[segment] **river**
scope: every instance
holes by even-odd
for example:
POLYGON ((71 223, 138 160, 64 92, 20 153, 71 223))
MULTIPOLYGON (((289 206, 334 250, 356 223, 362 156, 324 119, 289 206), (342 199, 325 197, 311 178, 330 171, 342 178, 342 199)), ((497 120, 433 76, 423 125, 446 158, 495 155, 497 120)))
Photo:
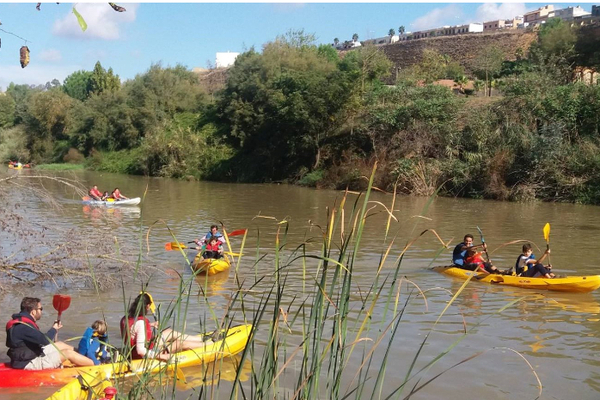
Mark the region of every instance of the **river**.
MULTIPOLYGON (((256 305, 274 281, 273 257, 277 230, 288 222, 287 243, 280 256, 286 261, 291 251, 311 237, 306 250, 318 255, 320 247, 320 229, 327 224, 327 210, 339 205, 343 192, 270 184, 227 184, 85 172, 74 175, 87 185, 97 184, 102 191, 119 187, 127 197, 146 196, 140 206, 116 208, 85 208, 69 191, 52 182, 46 186, 61 203, 59 211, 34 198, 21 204, 29 219, 65 230, 75 228, 93 233, 98 241, 115 241, 142 249, 142 267, 152 272, 149 289, 157 303, 167 303, 178 295, 180 276, 186 279, 192 275, 180 252, 165 252, 164 244, 172 240, 167 225, 182 243, 204 235, 211 224, 222 222, 228 231, 249 228, 241 265, 206 282, 195 281, 194 292, 204 285, 212 308, 219 319, 238 286, 235 275, 247 290, 258 278, 265 278, 246 295, 249 306, 256 305), (267 256, 256 264, 257 254, 267 256)), ((537 373, 544 389, 540 399, 598 399, 600 387, 600 293, 569 294, 500 287, 472 281, 431 333, 416 365, 420 368, 460 338, 463 329, 479 325, 424 376, 424 381, 472 355, 484 353, 450 370, 415 395, 418 399, 534 399, 538 395, 537 382, 526 362, 515 351, 523 355, 537 373), (502 312, 496 312, 512 300, 528 296, 502 312)), ((392 272, 405 244, 427 229, 434 229, 451 247, 462 240, 464 233, 472 233, 479 244, 478 226, 482 229, 494 264, 507 269, 520 253, 521 243, 504 245, 519 238, 534 243, 534 253, 541 255, 546 245, 541 231, 545 223, 551 223, 551 259, 555 273, 570 275, 599 274, 600 207, 545 203, 509 203, 481 200, 397 197, 388 240, 383 240, 388 216, 379 202, 391 207, 393 195, 373 192, 370 199, 373 209, 365 227, 355 265, 352 299, 357 302, 371 286, 381 255, 395 238, 383 270, 392 272)), ((393 363, 387 369, 382 392, 389 393, 403 379, 412 358, 451 296, 446 292, 459 290, 462 282, 431 271, 430 266, 447 264, 452 256, 449 248, 434 260, 442 245, 433 233, 426 233, 407 250, 401 265, 401 274, 425 291, 427 302, 417 298, 409 304, 392 350, 393 363)), ((62 338, 81 335, 93 320, 105 315, 112 342, 119 342, 118 323, 125 307, 121 288, 104 292, 74 288, 62 292, 72 295, 71 307, 63 314, 62 338)), ((305 272, 299 260, 284 269, 288 273, 283 303, 291 314, 316 277, 310 263, 305 272)), ((206 303, 190 304, 186 330, 191 333, 213 328, 206 303)), ((0 291, 1 317, 7 322, 25 291, 0 291)), ((0 393, 0 399, 41 399, 53 391, 30 389, 0 393)), ((41 298, 49 311, 55 288, 49 283, 26 292, 41 298)), ((290 349, 302 340, 299 319, 287 329, 290 349)), ((266 313, 257 332, 257 344, 265 343, 270 319, 266 313)), ((5 331, 0 334, 0 360, 6 362, 5 331)), ((44 332, 52 322, 52 310, 39 322, 44 332)), ((139 283, 124 288, 125 296, 134 296, 140 287, 139 283)), ((372 326, 380 323, 382 310, 375 307, 372 326)), ((241 243, 241 237, 230 238, 234 253, 241 243)), ((292 370, 283 375, 282 381, 295 382, 292 370)), ((187 399, 193 391, 178 392, 177 399, 187 399)), ((357 194, 349 194, 346 209, 352 206, 357 194)), ((374 339, 374 331, 364 335, 374 339)))

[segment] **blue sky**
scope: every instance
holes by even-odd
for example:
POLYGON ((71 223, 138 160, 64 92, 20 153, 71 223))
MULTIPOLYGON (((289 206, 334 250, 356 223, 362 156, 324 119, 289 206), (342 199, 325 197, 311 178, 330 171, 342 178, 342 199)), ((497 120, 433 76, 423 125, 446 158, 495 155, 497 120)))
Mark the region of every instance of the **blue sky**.
POLYGON ((318 43, 331 43, 335 37, 349 41, 355 32, 363 39, 386 36, 390 29, 404 25, 408 31, 512 17, 548 4, 552 4, 557 8, 580 5, 587 11, 591 11, 591 4, 579 3, 295 3, 116 3, 128 9, 123 13, 114 12, 107 3, 76 3, 76 8, 88 23, 88 30, 82 32, 71 10, 73 3, 42 3, 40 12, 36 10, 35 3, 0 3, 0 90, 5 90, 9 83, 43 84, 55 78, 61 81, 72 72, 83 69, 92 70, 96 61, 100 61, 105 68, 111 67, 124 81, 146 71, 152 63, 161 62, 163 66, 185 65, 189 68, 207 68, 210 63, 214 64, 216 52, 242 52, 253 47, 260 51, 262 45, 291 30, 301 29, 316 36, 318 43), (19 48, 26 43, 8 32, 27 40, 31 53, 31 63, 23 70, 19 64, 19 48))

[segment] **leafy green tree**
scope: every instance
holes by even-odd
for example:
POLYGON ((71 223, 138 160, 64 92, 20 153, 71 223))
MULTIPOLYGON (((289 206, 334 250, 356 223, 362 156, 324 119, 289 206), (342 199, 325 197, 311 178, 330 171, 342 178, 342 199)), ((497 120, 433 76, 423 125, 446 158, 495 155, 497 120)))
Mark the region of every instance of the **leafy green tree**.
POLYGON ((158 124, 171 118, 178 113, 191 111, 196 112, 200 110, 206 102, 206 93, 199 84, 198 75, 188 70, 184 66, 178 65, 174 67, 164 68, 159 64, 154 64, 145 73, 136 75, 134 79, 126 82, 123 88, 127 96, 127 104, 136 111, 134 118, 142 136, 154 129, 158 124))
POLYGON ((59 90, 52 90, 34 93, 30 98, 28 110, 30 115, 27 122, 28 131, 28 146, 30 150, 33 161, 38 162, 46 162, 53 161, 55 154, 55 142, 68 139, 67 128, 69 123, 68 118, 69 110, 72 106, 73 99, 63 92, 59 90))
POLYGON ((405 26, 403 25, 401 25, 398 29, 399 34, 402 35, 405 33, 405 26))
POLYGON ((92 71, 87 71, 81 70, 73 73, 66 77, 63 84, 62 89, 67 94, 71 97, 79 100, 84 101, 89 98, 92 88, 91 83, 92 71))
POLYGON ((552 18, 542 25, 538 33, 538 40, 531 45, 529 52, 529 59, 542 71, 553 74, 556 79, 563 83, 570 82, 572 67, 576 56, 575 49, 577 38, 574 27, 573 29, 568 22, 563 21, 559 18, 552 18))
POLYGON ((497 78, 500 74, 505 57, 503 51, 495 45, 490 45, 486 47, 478 54, 473 62, 473 67, 477 77, 484 80, 487 88, 488 95, 491 96, 492 87, 491 84, 492 79, 497 78))
POLYGON ((41 88, 32 88, 28 85, 22 84, 23 85, 18 85, 11 82, 7 88, 6 92, 15 102, 15 119, 14 121, 15 125, 23 123, 27 121, 29 117, 29 113, 28 109, 30 96, 37 92, 41 91, 41 88))
POLYGON ((352 35, 352 39, 355 43, 358 40, 359 36, 357 33, 355 33, 352 35))
POLYGON ((0 95, 0 128, 5 128, 13 126, 15 118, 15 110, 16 104, 14 100, 11 96, 7 95, 0 95))
POLYGON ((388 31, 388 36, 392 37, 393 36, 394 36, 396 32, 395 31, 393 28, 388 31))
POLYGON ((104 69, 99 61, 95 65, 90 78, 90 92, 97 95, 107 91, 118 91, 121 86, 120 80, 118 75, 114 75, 112 68, 109 68, 108 71, 104 69))
POLYGON ((363 46, 347 54, 343 59, 341 68, 345 71, 351 73, 359 84, 359 91, 361 95, 367 92, 374 82, 378 83, 381 79, 390 76, 392 64, 383 51, 374 46, 363 46))
POLYGON ((337 47, 339 43, 339 38, 335 37, 337 38, 334 38, 334 45, 337 47))
POLYGON ((314 45, 306 45, 311 40, 301 33, 295 32, 285 37, 279 37, 273 42, 266 44, 261 55, 251 50, 239 56, 235 65, 230 71, 229 78, 217 104, 217 112, 231 143, 242 152, 233 160, 240 180, 280 180, 296 174, 303 170, 313 169, 320 164, 323 147, 336 131, 339 119, 352 90, 352 78, 337 68, 338 63, 314 45))

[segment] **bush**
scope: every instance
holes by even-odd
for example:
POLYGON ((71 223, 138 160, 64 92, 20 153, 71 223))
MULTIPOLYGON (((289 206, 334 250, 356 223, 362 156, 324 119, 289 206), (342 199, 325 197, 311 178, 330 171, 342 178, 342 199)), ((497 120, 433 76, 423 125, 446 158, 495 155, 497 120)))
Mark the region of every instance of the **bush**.
POLYGON ((81 162, 85 161, 85 157, 77 149, 73 148, 69 148, 68 153, 63 157, 63 161, 67 163, 78 164, 83 163, 81 162))

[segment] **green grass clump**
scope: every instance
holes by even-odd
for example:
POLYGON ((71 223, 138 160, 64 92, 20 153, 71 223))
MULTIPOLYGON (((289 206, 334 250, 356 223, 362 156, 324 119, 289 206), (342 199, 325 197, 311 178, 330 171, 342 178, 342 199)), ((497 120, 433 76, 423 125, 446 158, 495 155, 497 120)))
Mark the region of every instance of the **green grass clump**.
POLYGON ((85 168, 84 164, 61 163, 55 163, 51 164, 45 164, 35 165, 35 169, 51 171, 65 171, 84 170, 85 168))

